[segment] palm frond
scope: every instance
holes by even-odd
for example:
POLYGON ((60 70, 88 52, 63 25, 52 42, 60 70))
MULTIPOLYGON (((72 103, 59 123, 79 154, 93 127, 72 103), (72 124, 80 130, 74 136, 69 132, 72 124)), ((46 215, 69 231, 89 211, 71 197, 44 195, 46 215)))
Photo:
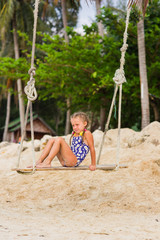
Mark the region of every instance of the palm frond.
POLYGON ((149 2, 149 0, 129 0, 128 2, 128 6, 129 8, 133 6, 143 5, 142 6, 143 15, 145 15, 146 9, 149 2))
POLYGON ((10 1, 12 0, 8 1, 4 4, 2 9, 0 9, 0 25, 1 27, 5 26, 7 29, 7 27, 11 20, 14 12, 14 1, 10 1))

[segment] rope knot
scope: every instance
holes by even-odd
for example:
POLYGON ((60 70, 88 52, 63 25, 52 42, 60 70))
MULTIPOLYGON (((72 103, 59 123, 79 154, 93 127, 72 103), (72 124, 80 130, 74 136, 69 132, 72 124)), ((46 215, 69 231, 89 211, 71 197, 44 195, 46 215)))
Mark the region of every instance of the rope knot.
POLYGON ((36 72, 35 73, 36 69, 35 67, 31 67, 28 72, 29 75, 32 76, 30 75, 35 76, 36 72))
POLYGON ((35 87, 35 79, 32 77, 37 73, 35 72, 36 68, 35 67, 31 67, 33 68, 30 68, 28 72, 30 75, 30 79, 27 83, 27 85, 24 89, 25 94, 26 93, 28 100, 33 101, 37 99, 37 93, 35 87))
POLYGON ((127 48, 128 48, 128 44, 123 44, 123 45, 120 50, 122 51, 120 52, 126 52, 127 48))
POLYGON ((124 75, 124 70, 122 69, 117 69, 113 78, 113 81, 118 85, 120 85, 124 83, 125 81, 126 83, 125 73, 124 75))

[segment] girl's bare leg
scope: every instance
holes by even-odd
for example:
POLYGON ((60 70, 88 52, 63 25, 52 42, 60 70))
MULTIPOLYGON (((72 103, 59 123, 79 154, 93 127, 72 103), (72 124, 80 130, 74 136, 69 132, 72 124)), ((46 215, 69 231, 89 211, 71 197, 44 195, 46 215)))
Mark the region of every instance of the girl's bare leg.
POLYGON ((39 159, 36 163, 36 165, 37 165, 43 162, 48 155, 49 155, 51 148, 52 148, 55 141, 55 138, 51 138, 47 143, 47 144, 44 149, 39 159))
POLYGON ((51 167, 51 162, 55 156, 57 156, 59 160, 63 167, 64 166, 75 166, 77 162, 77 158, 76 157, 73 153, 68 145, 63 138, 59 137, 55 139, 54 143, 51 148, 47 148, 51 150, 47 156, 48 151, 45 152, 42 159, 47 155, 46 159, 41 162, 41 163, 36 166, 38 167, 51 167))
POLYGON ((57 155, 57 157, 62 166, 65 166, 65 162, 63 158, 59 152, 57 155))
MULTIPOLYGON (((51 138, 47 143, 47 144, 44 149, 39 159, 36 163, 36 166, 42 163, 48 155, 50 152, 51 148, 52 148, 55 141, 55 138, 51 138)), ((26 168, 31 168, 34 166, 31 165, 26 168)))

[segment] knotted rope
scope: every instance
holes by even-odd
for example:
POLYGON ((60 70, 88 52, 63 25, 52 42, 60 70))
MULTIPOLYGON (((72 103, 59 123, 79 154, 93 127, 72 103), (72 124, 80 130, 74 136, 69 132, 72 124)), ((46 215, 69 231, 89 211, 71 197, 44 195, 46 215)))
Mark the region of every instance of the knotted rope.
POLYGON ((35 79, 32 77, 36 74, 35 73, 36 68, 34 67, 32 67, 28 72, 30 75, 30 79, 27 84, 27 85, 24 89, 24 91, 27 96, 28 100, 32 101, 32 102, 36 100, 37 98, 37 94, 35 86, 35 79))
POLYGON ((123 37, 123 44, 120 50, 121 52, 120 64, 120 68, 115 71, 115 76, 114 74, 113 81, 114 81, 116 85, 110 109, 109 114, 103 135, 101 142, 98 156, 97 160, 97 164, 99 164, 103 143, 104 145, 105 136, 108 130, 111 117, 113 110, 113 108, 117 93, 119 87, 119 98, 118 117, 118 130, 117 145, 116 164, 116 170, 120 169, 119 168, 119 160, 120 142, 120 137, 121 119, 121 112, 122 94, 122 84, 127 81, 126 80, 124 71, 125 59, 125 54, 127 50, 128 46, 127 41, 128 34, 127 33, 129 22, 130 13, 131 9, 129 5, 127 8, 127 14, 126 18, 125 29, 123 37))
POLYGON ((33 123, 33 119, 32 102, 36 100, 37 98, 37 92, 35 88, 35 81, 34 77, 36 72, 36 68, 34 66, 35 51, 36 33, 37 24, 38 12, 39 0, 35 0, 34 18, 33 35, 32 48, 31 67, 28 72, 30 75, 30 79, 27 83, 27 85, 24 89, 25 94, 27 95, 28 101, 26 110, 24 127, 21 140, 19 151, 18 159, 17 168, 19 168, 20 162, 20 158, 23 146, 23 142, 25 137, 26 131, 26 127, 28 118, 29 108, 30 110, 30 114, 31 132, 32 148, 32 152, 33 168, 31 171, 27 172, 17 171, 18 173, 29 174, 33 174, 35 171, 35 167, 36 163, 35 159, 34 142, 34 136, 33 123))

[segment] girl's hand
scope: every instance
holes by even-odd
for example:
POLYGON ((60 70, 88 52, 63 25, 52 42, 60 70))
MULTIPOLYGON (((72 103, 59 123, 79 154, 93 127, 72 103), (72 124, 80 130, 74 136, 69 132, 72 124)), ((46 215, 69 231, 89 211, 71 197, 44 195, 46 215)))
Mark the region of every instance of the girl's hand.
POLYGON ((90 165, 89 168, 91 171, 95 171, 96 169, 96 165, 90 165))

